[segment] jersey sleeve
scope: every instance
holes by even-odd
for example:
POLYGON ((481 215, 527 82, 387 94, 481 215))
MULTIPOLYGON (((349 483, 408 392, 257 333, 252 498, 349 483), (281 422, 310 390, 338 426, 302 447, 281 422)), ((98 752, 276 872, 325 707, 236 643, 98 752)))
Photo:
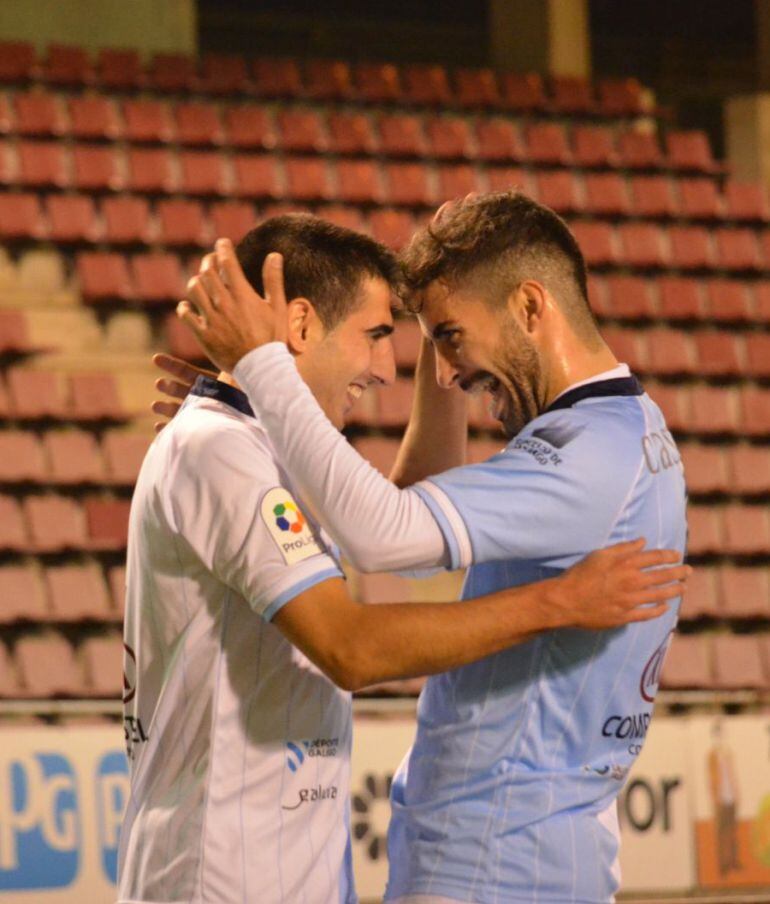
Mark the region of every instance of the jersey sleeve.
POLYGON ((180 542, 187 544, 206 569, 244 598, 263 619, 270 620, 284 604, 309 588, 325 580, 343 576, 339 566, 314 531, 296 500, 288 489, 281 485, 277 468, 265 449, 246 432, 225 428, 217 432, 190 437, 175 459, 168 483, 172 517, 180 542))
POLYGON ((607 544, 635 483, 641 474, 642 452, 606 419, 588 415, 578 409, 547 414, 537 419, 537 426, 516 437, 504 451, 482 463, 456 468, 419 483, 415 487, 433 513, 445 537, 455 567, 464 567, 473 563, 505 559, 526 559, 561 566, 607 544))

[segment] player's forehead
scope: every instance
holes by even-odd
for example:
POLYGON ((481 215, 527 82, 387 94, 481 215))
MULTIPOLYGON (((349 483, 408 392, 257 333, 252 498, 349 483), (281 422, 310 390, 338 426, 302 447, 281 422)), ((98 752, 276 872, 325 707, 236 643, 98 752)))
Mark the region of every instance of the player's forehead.
POLYGON ((418 299, 419 319, 423 330, 430 336, 438 325, 450 322, 466 325, 473 322, 478 313, 478 307, 483 301, 480 295, 467 287, 453 286, 437 279, 422 290, 418 299))

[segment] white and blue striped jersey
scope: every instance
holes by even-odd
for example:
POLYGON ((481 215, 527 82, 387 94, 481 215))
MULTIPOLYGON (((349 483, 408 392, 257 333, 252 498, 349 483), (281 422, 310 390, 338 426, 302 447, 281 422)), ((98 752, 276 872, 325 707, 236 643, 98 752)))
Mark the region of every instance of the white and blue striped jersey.
MULTIPOLYGON (((394 780, 389 841, 390 877, 386 899, 423 895, 477 904, 593 904, 610 901, 619 885, 616 797, 647 733, 661 665, 677 615, 676 605, 662 618, 609 631, 558 630, 471 665, 429 679, 419 701, 416 741, 394 780)), ((470 597, 556 575, 595 549, 643 536, 650 547, 686 548, 685 491, 680 457, 660 411, 632 376, 589 381, 564 393, 497 455, 482 464, 454 469, 416 486, 442 529, 454 567, 469 566, 462 596, 470 597)))
POLYGON ((129 532, 125 643, 124 712, 132 789, 120 837, 119 901, 206 904, 355 904, 348 831, 351 701, 270 623, 278 609, 305 589, 341 573, 335 553, 293 495, 290 481, 276 461, 269 439, 240 390, 201 377, 181 411, 154 441, 143 464, 133 498, 129 532))

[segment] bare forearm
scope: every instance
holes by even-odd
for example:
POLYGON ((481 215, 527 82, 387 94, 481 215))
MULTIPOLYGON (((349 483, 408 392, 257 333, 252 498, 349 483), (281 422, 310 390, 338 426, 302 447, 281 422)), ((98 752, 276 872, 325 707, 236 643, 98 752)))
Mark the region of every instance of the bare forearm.
POLYGON ((405 487, 431 476, 465 463, 467 442, 467 400, 458 388, 447 390, 440 387, 436 381, 434 352, 430 343, 423 339, 415 376, 415 397, 409 422, 395 463, 390 478, 397 486, 405 487))

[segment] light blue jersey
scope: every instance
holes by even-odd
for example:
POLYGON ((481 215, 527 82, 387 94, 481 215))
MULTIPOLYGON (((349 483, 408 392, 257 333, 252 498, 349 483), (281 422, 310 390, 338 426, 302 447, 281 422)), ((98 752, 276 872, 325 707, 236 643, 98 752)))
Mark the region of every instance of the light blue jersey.
MULTIPOLYGON (((679 609, 674 605, 659 619, 601 632, 567 629, 549 633, 474 664, 429 679, 419 701, 417 738, 393 785, 389 853, 391 868, 387 899, 420 893, 480 904, 610 902, 619 884, 616 797, 647 733, 662 662, 679 609)), ((570 390, 524 429, 503 452, 482 464, 454 469, 417 486, 444 531, 455 567, 470 564, 462 596, 467 598, 556 575, 597 548, 644 536, 649 547, 686 548, 685 488, 680 457, 660 411, 633 377, 596 381, 570 390)))

